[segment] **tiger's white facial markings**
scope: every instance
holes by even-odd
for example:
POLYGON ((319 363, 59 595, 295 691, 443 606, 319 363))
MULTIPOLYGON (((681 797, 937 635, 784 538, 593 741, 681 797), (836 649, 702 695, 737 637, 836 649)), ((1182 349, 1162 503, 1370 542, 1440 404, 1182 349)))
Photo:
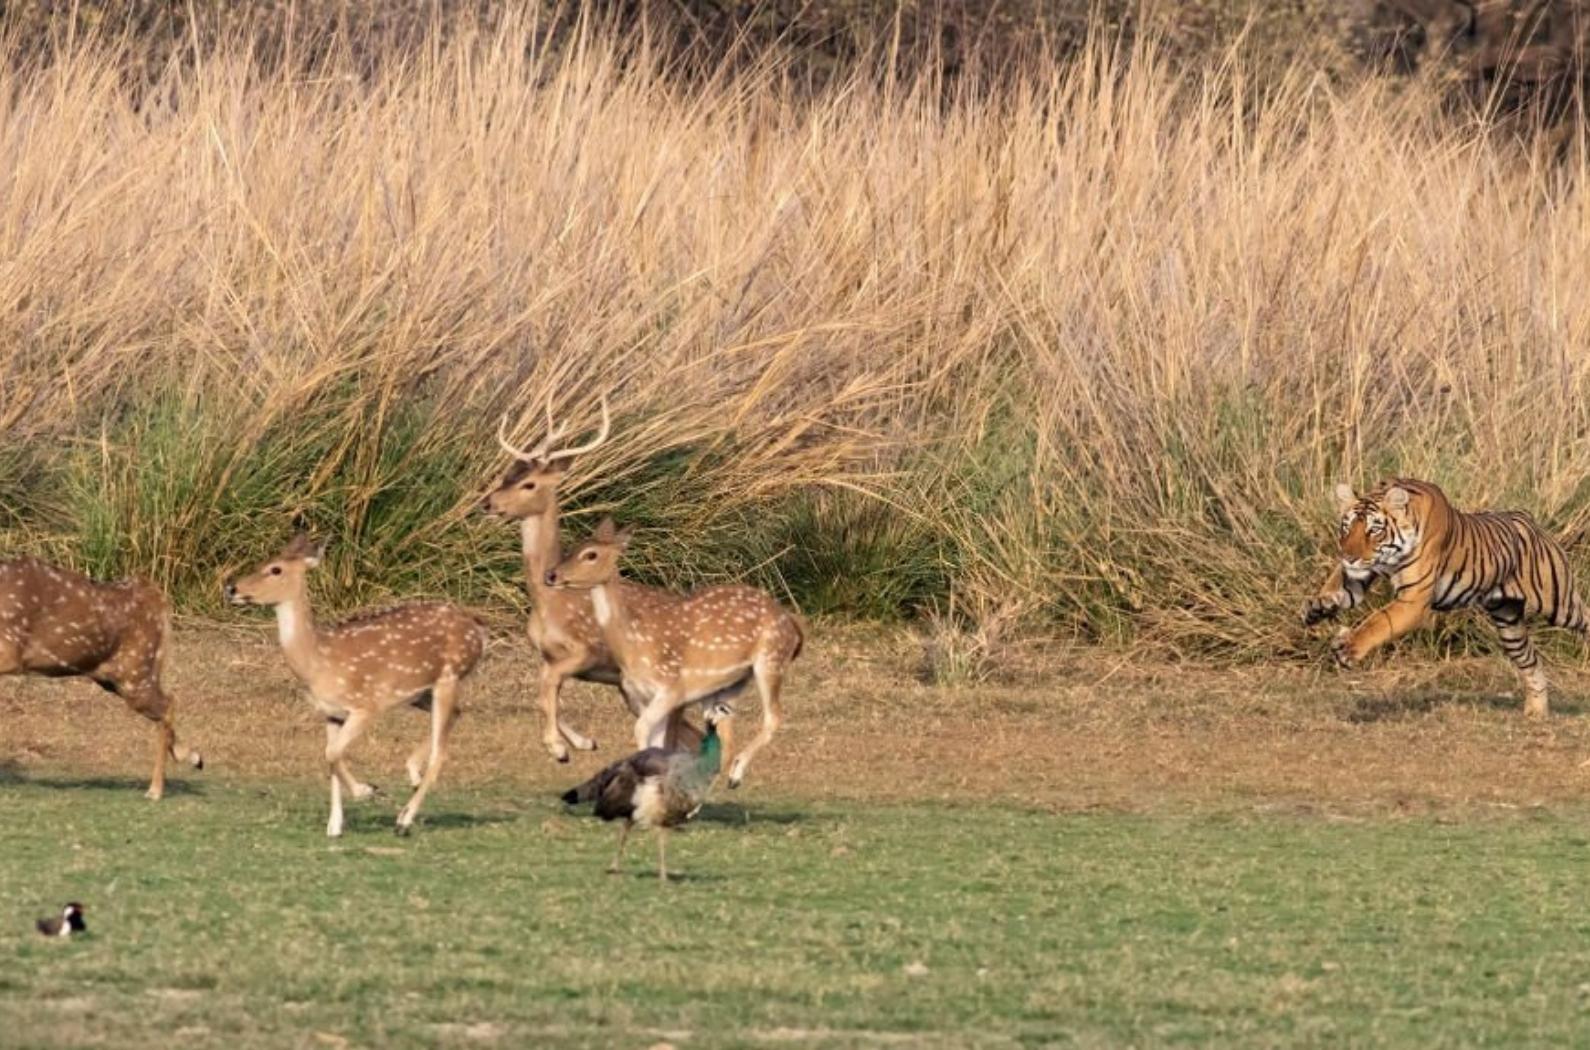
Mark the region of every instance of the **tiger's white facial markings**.
MULTIPOLYGON (((1416 522, 1404 513, 1400 522, 1375 500, 1367 497, 1356 501, 1344 514, 1339 525, 1339 543, 1343 570, 1352 578, 1361 579, 1368 575, 1391 576, 1416 555, 1419 547, 1420 532, 1416 522)), ((1407 502, 1405 493, 1402 503, 1391 510, 1406 512, 1407 502)))

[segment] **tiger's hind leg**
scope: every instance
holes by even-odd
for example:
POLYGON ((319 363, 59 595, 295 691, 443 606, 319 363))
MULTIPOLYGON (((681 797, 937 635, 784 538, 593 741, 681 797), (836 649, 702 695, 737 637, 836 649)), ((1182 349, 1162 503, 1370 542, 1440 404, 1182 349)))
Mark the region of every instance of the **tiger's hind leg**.
POLYGON ((1501 641, 1502 648, 1522 677, 1524 686, 1524 714, 1529 717, 1545 717, 1548 713, 1548 683, 1538 653, 1530 639, 1524 621, 1524 607, 1522 602, 1510 601, 1488 606, 1486 612, 1501 641))

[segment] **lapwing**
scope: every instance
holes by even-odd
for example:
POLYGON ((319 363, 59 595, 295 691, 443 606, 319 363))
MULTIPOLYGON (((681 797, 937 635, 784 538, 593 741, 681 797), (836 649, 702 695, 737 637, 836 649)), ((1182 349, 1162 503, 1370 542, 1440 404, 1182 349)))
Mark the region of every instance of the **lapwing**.
POLYGON ((36 927, 40 934, 49 937, 70 937, 72 934, 86 932, 86 924, 83 917, 84 908, 80 903, 71 902, 65 905, 61 915, 36 920, 36 927))

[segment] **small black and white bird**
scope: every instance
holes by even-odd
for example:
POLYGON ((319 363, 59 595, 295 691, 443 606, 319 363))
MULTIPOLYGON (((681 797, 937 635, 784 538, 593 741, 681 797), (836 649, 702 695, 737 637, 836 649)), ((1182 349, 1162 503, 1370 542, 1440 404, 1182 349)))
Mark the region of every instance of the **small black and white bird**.
POLYGON ((84 909, 79 902, 71 902, 66 904, 60 916, 41 918, 36 921, 36 927, 40 934, 49 937, 70 937, 72 934, 86 932, 86 924, 83 917, 84 909))

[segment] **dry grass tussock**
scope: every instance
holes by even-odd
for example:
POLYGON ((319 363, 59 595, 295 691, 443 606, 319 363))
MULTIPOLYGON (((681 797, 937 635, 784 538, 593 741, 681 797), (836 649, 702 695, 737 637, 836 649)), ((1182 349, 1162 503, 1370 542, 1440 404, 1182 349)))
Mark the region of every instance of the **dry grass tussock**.
POLYGON ((302 511, 338 541, 328 578, 340 601, 392 588, 516 601, 515 536, 468 513, 503 461, 490 435, 504 411, 528 441, 550 393, 562 418, 589 425, 604 391, 615 407, 615 440, 579 465, 569 490, 576 532, 605 509, 643 525, 635 571, 674 584, 744 574, 785 592, 810 612, 882 617, 938 610, 938 631, 1009 638, 1013 621, 1084 638, 1244 656, 1300 650, 1294 610, 1323 569, 1331 482, 1401 471, 1437 479, 1463 503, 1522 505, 1566 533, 1590 519, 1589 301, 1580 293, 1590 242, 1581 153, 1549 163, 1533 140, 1450 118, 1425 91, 1375 80, 1335 87, 1298 68, 1255 85, 1236 62, 1175 74, 1144 43, 1123 54, 1104 44, 988 91, 862 74, 812 93, 796 89, 775 63, 682 87, 634 44, 597 29, 536 49, 529 17, 509 16, 356 75, 330 47, 312 74, 260 67, 244 47, 220 43, 134 90, 123 72, 133 56, 91 39, 47 60, 11 53, 0 79, 0 548, 42 550, 104 573, 138 568, 171 585, 188 610, 211 610, 218 576, 284 539, 289 512, 302 511))

